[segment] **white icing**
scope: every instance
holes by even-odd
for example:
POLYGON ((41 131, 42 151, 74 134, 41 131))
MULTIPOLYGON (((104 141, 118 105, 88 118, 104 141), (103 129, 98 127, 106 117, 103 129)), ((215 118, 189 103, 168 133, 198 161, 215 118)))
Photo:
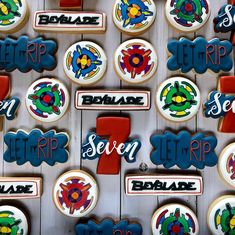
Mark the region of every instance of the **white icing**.
POLYGON ((226 205, 226 204, 230 204, 230 205, 234 211, 235 205, 235 196, 229 195, 225 195, 227 196, 223 196, 215 200, 211 205, 208 210, 207 219, 208 226, 212 233, 213 234, 218 235, 222 235, 226 234, 220 229, 222 229, 220 224, 218 224, 218 229, 216 228, 215 223, 215 217, 216 213, 220 216, 222 215, 223 211, 227 210, 226 205))
MULTIPOLYGON (((28 235, 28 227, 29 227, 27 219, 24 213, 19 209, 13 206, 5 205, 4 206, 0 206, 0 213, 4 211, 9 211, 15 214, 13 215, 9 215, 9 219, 10 218, 12 217, 16 219, 14 221, 20 220, 22 222, 17 225, 19 227, 19 231, 17 232, 21 232, 22 228, 23 230, 23 231, 22 235, 28 235)), ((1 223, 0 225, 2 225, 1 223)))
POLYGON ((79 33, 94 32, 100 33, 98 32, 104 32, 106 29, 106 17, 105 13, 87 12, 77 12, 70 11, 72 12, 64 11, 58 11, 47 10, 43 11, 36 11, 34 17, 33 29, 40 31, 61 32, 71 32, 71 33, 75 32, 79 33), (98 19, 95 19, 96 24, 88 23, 90 24, 81 24, 79 20, 76 21, 79 17, 81 21, 84 22, 86 17, 93 18, 91 17, 95 17, 98 19), (58 19, 63 16, 65 20, 66 19, 70 22, 76 22, 72 24, 70 23, 65 23, 64 19, 62 24, 58 19), (40 17, 44 16, 46 15, 50 20, 50 22, 46 23, 45 24, 46 20, 41 20, 40 22, 40 17))
POLYGON ((186 214, 190 214, 193 219, 195 223, 195 232, 192 231, 192 229, 190 229, 190 235, 195 235, 199 234, 199 226, 197 218, 193 211, 187 207, 180 204, 168 204, 164 206, 163 206, 157 210, 154 214, 152 218, 152 229, 153 235, 162 235, 161 230, 161 224, 157 230, 156 225, 156 223, 159 216, 163 211, 167 210, 169 211, 165 214, 165 218, 166 217, 170 216, 170 214, 174 214, 176 210, 176 208, 180 209, 180 216, 183 214, 185 214, 185 219, 187 220, 189 219, 186 214))
POLYGON ((140 39, 133 39, 126 41, 119 46, 116 51, 114 57, 114 64, 115 70, 120 78, 126 82, 129 83, 136 84, 143 83, 149 80, 149 79, 153 77, 157 69, 158 60, 156 52, 153 46, 148 42, 144 40, 140 39), (134 78, 132 78, 132 76, 131 71, 127 71, 126 67, 124 70, 123 70, 119 62, 123 62, 124 54, 123 55, 123 50, 125 51, 133 47, 133 45, 139 45, 141 50, 145 50, 145 51, 149 50, 152 52, 148 55, 150 58, 148 65, 152 66, 151 67, 151 68, 147 73, 143 70, 140 74, 136 74, 134 78))
POLYGON ((74 82, 80 85, 90 85, 95 83, 99 81, 104 75, 106 71, 107 63, 107 59, 105 53, 102 48, 98 45, 92 42, 88 41, 80 41, 80 42, 73 44, 66 52, 64 58, 63 64, 64 70, 67 76, 74 82), (88 51, 90 47, 91 47, 99 53, 98 61, 99 61, 103 62, 99 65, 98 64, 96 70, 95 68, 96 73, 92 78, 90 74, 81 75, 78 79, 75 74, 77 73, 73 72, 73 68, 72 65, 67 65, 69 54, 73 59, 73 53, 78 50, 77 49, 78 45, 82 48, 86 48, 88 51))
POLYGON ((140 34, 147 30, 154 22, 154 21, 156 17, 156 8, 155 4, 153 0, 143 1, 141 3, 148 7, 149 11, 153 13, 151 16, 147 16, 145 20, 142 22, 142 26, 138 28, 135 27, 135 25, 128 24, 125 28, 124 23, 124 19, 121 17, 117 16, 117 10, 122 2, 124 2, 121 0, 116 0, 113 9, 113 20, 118 29, 119 29, 124 32, 131 34, 140 34))
POLYGON ((157 91, 156 96, 156 104, 158 109, 162 116, 171 121, 176 122, 181 122, 186 121, 190 119, 197 114, 198 111, 200 107, 200 98, 201 100, 200 92, 198 88, 193 82, 188 79, 181 77, 173 77, 166 80, 162 83, 160 85, 157 91), (161 94, 162 91, 167 84, 169 84, 174 85, 177 80, 178 81, 180 86, 182 82, 186 82, 190 84, 195 90, 197 95, 195 97, 194 95, 194 100, 198 102, 197 103, 196 105, 192 105, 191 108, 186 110, 187 112, 191 112, 186 116, 178 117, 174 117, 170 115, 177 112, 171 112, 169 108, 165 109, 163 109, 164 105, 166 104, 164 101, 164 99, 160 100, 161 94))
POLYGON ((12 30, 14 31, 17 27, 21 25, 25 19, 28 13, 28 8, 26 0, 21 0, 22 6, 17 5, 18 7, 18 12, 19 12, 21 16, 20 17, 16 16, 15 15, 14 19, 9 19, 10 22, 16 21, 15 22, 9 25, 2 25, 2 21, 0 21, 0 32, 4 33, 5 32, 12 31, 12 30))
POLYGON ((30 194, 29 192, 25 193, 12 193, 12 191, 8 191, 8 193, 1 193, 1 189, 0 191, 0 199, 22 199, 33 198, 37 198, 41 196, 41 178, 37 178, 21 177, 0 177, 0 189, 4 188, 4 192, 5 191, 11 187, 12 185, 15 191, 17 188, 17 186, 21 186, 25 187, 26 186, 30 186, 29 188, 30 194))
POLYGON ((58 79, 48 78, 43 78, 36 81, 29 87, 25 98, 26 102, 26 106, 28 111, 32 117, 39 121, 46 122, 53 122, 58 120, 65 114, 67 110, 69 105, 70 97, 67 89, 62 82, 61 83, 58 79), (32 111, 30 107, 31 107, 34 109, 36 109, 36 107, 33 103, 31 99, 28 98, 28 96, 33 94, 34 92, 34 88, 39 84, 43 82, 51 82, 50 86, 54 86, 55 84, 59 84, 59 86, 58 90, 61 91, 61 89, 64 93, 65 100, 63 106, 60 106, 60 114, 51 113, 51 114, 46 113, 44 114, 48 116, 45 118, 46 117, 41 117, 36 114, 32 111))
POLYGON ((211 11, 210 7, 210 3, 209 0, 206 0, 207 4, 208 2, 208 6, 209 10, 207 14, 206 11, 206 9, 204 8, 202 9, 203 13, 201 17, 202 19, 202 23, 197 22, 199 21, 189 22, 193 25, 189 27, 187 27, 176 22, 175 19, 176 15, 173 15, 169 13, 173 10, 174 10, 174 7, 171 7, 170 2, 171 4, 172 0, 167 0, 165 7, 165 12, 168 22, 175 28, 183 32, 189 32, 196 31, 200 28, 204 26, 205 22, 206 23, 210 16, 210 11, 211 11))
MULTIPOLYGON (((235 165, 235 143, 232 143, 230 144, 224 148, 219 157, 218 166, 218 170, 220 175, 228 184, 234 188, 235 188, 235 179, 231 179, 231 177, 233 174, 233 169, 232 165, 230 168, 228 165, 228 160, 231 156, 231 160, 234 160, 234 167, 235 165)), ((235 168, 234 169, 235 171, 235 168)), ((234 173, 235 175, 235 172, 234 173)))
POLYGON ((231 27, 234 23, 235 25, 235 13, 233 16, 231 12, 233 8, 233 6, 229 4, 229 5, 226 6, 224 10, 224 14, 220 14, 219 17, 222 18, 223 18, 223 20, 219 25, 220 27, 224 27, 226 28, 231 27))
POLYGON ((56 206, 58 210, 67 216, 72 217, 83 217, 90 213, 94 208, 96 205, 98 198, 98 187, 96 182, 92 176, 85 172, 80 170, 73 170, 68 172, 67 172, 60 176, 57 180, 54 187, 53 194, 53 199, 56 206), (83 206, 78 210, 75 210, 73 214, 71 214, 69 208, 68 208, 63 204, 62 206, 59 202, 58 196, 59 197, 61 197, 61 193, 62 189, 61 190, 60 184, 62 184, 66 185, 72 178, 76 179, 80 179, 80 181, 79 182, 84 184, 84 186, 88 184, 92 185, 91 186, 89 190, 88 200, 91 200, 91 204, 85 210, 83 206))
POLYGON ((176 175, 127 175, 125 179, 126 183, 125 182, 126 190, 126 194, 130 196, 145 195, 143 196, 152 195, 183 195, 183 196, 188 195, 201 195, 203 191, 203 186, 202 177, 198 176, 176 175), (161 182, 167 184, 163 187, 169 187, 174 183, 177 185, 182 182, 187 183, 193 183, 191 187, 195 190, 180 190, 174 191, 166 190, 162 189, 154 190, 150 186, 150 184, 148 189, 140 190, 141 191, 133 190, 133 181, 138 181, 142 182, 142 184, 148 183, 149 185, 150 181, 153 185, 158 179, 161 182))
POLYGON ((75 101, 75 105, 77 109, 91 110, 93 109, 114 110, 148 110, 150 107, 150 92, 148 91, 141 91, 135 90, 137 91, 125 90, 122 91, 116 90, 111 91, 107 90, 88 90, 90 91, 84 90, 78 90, 76 93, 75 101), (98 96, 103 98, 106 94, 110 97, 114 97, 116 101, 123 97, 126 101, 126 98, 131 97, 142 97, 141 101, 142 105, 129 104, 123 105, 118 104, 116 105, 110 105, 102 103, 103 104, 93 104, 89 105, 83 104, 83 96, 89 96, 89 95, 97 97, 98 96))

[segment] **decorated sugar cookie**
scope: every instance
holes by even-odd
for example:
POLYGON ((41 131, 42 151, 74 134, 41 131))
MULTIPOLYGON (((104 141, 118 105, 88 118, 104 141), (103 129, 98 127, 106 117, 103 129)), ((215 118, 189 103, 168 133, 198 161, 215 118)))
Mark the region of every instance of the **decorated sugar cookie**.
POLYGON ((64 58, 64 70, 67 76, 74 82, 80 85, 90 85, 98 82, 104 75, 106 71, 107 63, 107 59, 105 54, 102 48, 96 44, 92 42, 88 41, 81 41, 76 43, 69 48, 66 52, 64 58))
POLYGON ((0 19, 0 32, 3 33, 12 33, 18 31, 22 27, 23 27, 26 22, 28 18, 29 13, 28 11, 27 0, 1 0, 0 5, 1 10, 0 19))
POLYGON ((57 180, 54 187, 53 195, 53 199, 56 206, 58 210, 67 216, 74 217, 82 217, 87 215, 93 210, 96 205, 98 198, 98 187, 96 182, 91 175, 85 172, 80 170, 73 170, 68 172, 67 172, 60 176, 57 180))
POLYGON ((117 74, 122 80, 128 83, 136 84, 143 83, 152 78, 155 73, 157 69, 157 65, 158 61, 156 52, 154 48, 151 44, 144 40, 140 39, 133 39, 125 42, 121 44, 118 48, 115 53, 114 63, 114 67, 117 74))
POLYGON ((60 8, 67 9, 80 9, 82 8, 83 0, 59 0, 59 4, 60 8))
POLYGON ((69 94, 66 87, 59 80, 50 78, 43 78, 34 82, 29 88, 26 94, 26 106, 28 110, 32 117, 33 117, 37 120, 44 122, 53 122, 58 120, 64 115, 67 110, 69 103, 69 94))
POLYGON ((161 83, 157 91, 156 98, 156 104, 158 109, 162 116, 171 121, 176 122, 182 122, 186 121, 190 119, 196 115, 199 109, 200 105, 200 92, 197 86, 190 80, 183 77, 173 77, 168 79, 161 83))
POLYGON ((155 4, 153 0, 116 0, 113 9, 113 20, 117 28, 126 33, 134 35, 140 34, 147 30, 153 23, 155 19, 156 15, 156 8, 155 4))
POLYGON ((219 198, 214 201, 210 206, 208 210, 207 219, 208 226, 212 234, 219 235, 232 235, 234 234, 235 222, 234 224, 235 214, 235 196, 231 195, 227 195, 219 198))
POLYGON ((29 226, 28 223, 26 216, 23 211, 13 206, 7 205, 2 205, 4 206, 0 206, 0 219, 1 217, 0 224, 0 234, 5 235, 28 235, 28 230, 29 226))
POLYGON ((180 31, 186 32, 191 32, 196 31, 200 28, 206 23, 209 18, 210 14, 210 4, 209 0, 167 0, 165 7, 165 11, 168 22, 176 29, 180 31))
POLYGON ((51 166, 55 165, 55 163, 63 163, 67 161, 69 154, 67 150, 67 146, 69 141, 69 137, 67 133, 63 132, 58 132, 58 133, 54 130, 49 131, 45 133, 38 129, 34 129, 28 133, 20 129, 16 132, 8 132, 4 137, 4 141, 7 147, 4 156, 4 160, 10 163, 15 162, 19 165, 22 165, 29 161, 31 165, 35 167, 40 166, 44 162, 51 166))
POLYGON ((76 231, 76 235, 93 235, 97 234, 104 235, 109 235, 113 234, 113 235, 117 234, 124 235, 142 235, 142 226, 137 223, 132 223, 127 220, 122 220, 116 223, 109 219, 105 219, 99 223, 95 221, 91 220, 89 220, 86 224, 82 223, 77 224, 75 229, 76 231))
POLYGON ((179 204, 168 204, 164 206, 163 206, 157 210, 154 214, 152 218, 152 231, 153 235, 178 235, 180 234, 185 235, 198 235, 199 233, 199 226, 197 218, 193 211, 187 207, 183 205, 179 204))
POLYGON ((209 95, 208 97, 208 101, 204 104, 204 107, 205 117, 210 118, 216 119, 220 118, 218 129, 220 132, 229 133, 235 133, 235 128, 234 124, 235 118, 235 109, 234 107, 235 103, 234 98, 235 100, 235 76, 222 76, 219 80, 218 84, 218 88, 217 91, 212 91, 209 95))
POLYGON ((220 71, 229 72, 233 67, 233 63, 231 55, 232 49, 233 48, 231 42, 227 40, 222 40, 215 38, 209 41, 202 37, 198 37, 193 40, 188 39, 183 37, 178 40, 170 40, 167 46, 170 56, 168 60, 167 65, 168 69, 172 71, 176 71, 180 70, 182 73, 186 73, 192 70, 199 74, 202 74, 209 70, 215 73, 219 73, 220 71))
POLYGON ((232 143, 230 144, 224 148, 219 157, 218 168, 218 170, 219 174, 224 181, 230 185, 230 186, 235 188, 235 143, 232 143))

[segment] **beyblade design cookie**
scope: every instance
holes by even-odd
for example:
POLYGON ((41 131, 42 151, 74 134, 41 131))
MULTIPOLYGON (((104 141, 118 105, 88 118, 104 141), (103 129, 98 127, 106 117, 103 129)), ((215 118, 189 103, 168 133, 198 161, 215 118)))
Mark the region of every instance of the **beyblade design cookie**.
POLYGON ((88 41, 82 41, 77 43, 76 43, 69 48, 65 54, 64 59, 64 70, 67 76, 74 82, 80 85, 90 85, 95 83, 99 81, 104 75, 106 71, 107 63, 107 59, 105 54, 102 48, 96 44, 92 42, 88 41))
POLYGON ((155 4, 153 0, 116 0, 113 10, 113 20, 118 29, 128 34, 133 34, 135 35, 140 34, 147 30, 153 23, 155 19, 156 15, 156 8, 155 4))
POLYGON ((155 73, 157 69, 157 65, 158 61, 156 52, 154 48, 151 44, 144 40, 138 39, 133 39, 125 42, 121 44, 118 48, 115 53, 114 65, 117 75, 123 80, 128 83, 136 84, 145 82, 151 78, 155 73))
POLYGON ((209 0, 167 0, 167 2, 165 8, 166 15, 167 19, 172 26, 177 29, 184 32, 190 32, 195 31, 202 27, 207 21, 209 19, 210 13, 210 5, 209 0))
POLYGON ((79 170, 74 170, 66 173, 59 177, 56 182, 54 188, 53 195, 53 199, 56 206, 59 211, 66 215, 70 217, 82 217, 87 215, 93 210, 96 205, 98 198, 98 187, 96 181, 87 173, 83 171, 79 170))
POLYGON ((198 235, 199 233, 199 227, 197 218, 193 211, 186 207, 182 205, 178 204, 167 204, 156 211, 152 218, 152 229, 153 235, 198 235))
POLYGON ((29 88, 26 95, 26 106, 28 110, 32 117, 33 117, 37 120, 44 122, 53 122, 58 120, 64 115, 67 110, 69 103, 69 94, 66 87, 63 84, 63 83, 56 79, 43 78, 34 82, 29 88))
POLYGON ((181 77, 175 77, 168 79, 161 84, 158 89, 156 96, 156 104, 159 111, 165 118, 171 121, 178 122, 186 121, 190 119, 197 114, 200 106, 200 92, 196 85, 188 79, 181 77))

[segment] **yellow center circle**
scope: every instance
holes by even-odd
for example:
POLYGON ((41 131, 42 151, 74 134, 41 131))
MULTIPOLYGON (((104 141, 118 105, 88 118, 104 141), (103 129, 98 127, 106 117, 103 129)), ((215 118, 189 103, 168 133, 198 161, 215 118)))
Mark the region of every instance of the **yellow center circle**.
POLYGON ((87 63, 87 59, 81 59, 81 63, 82 65, 86 65, 87 63))
POLYGON ((233 217, 230 221, 230 225, 233 229, 235 226, 235 216, 233 216, 233 217))
POLYGON ((134 7, 133 6, 130 10, 130 14, 134 16, 136 16, 138 13, 138 9, 134 7))
POLYGON ((182 97, 181 96, 177 96, 175 100, 176 100, 177 103, 181 103, 182 101, 182 97))
POLYGON ((138 57, 134 57, 132 61, 133 61, 134 64, 138 64, 139 62, 139 58, 138 57))
POLYGON ((78 193, 74 192, 71 196, 72 196, 72 198, 76 200, 76 198, 77 200, 79 196, 78 193))

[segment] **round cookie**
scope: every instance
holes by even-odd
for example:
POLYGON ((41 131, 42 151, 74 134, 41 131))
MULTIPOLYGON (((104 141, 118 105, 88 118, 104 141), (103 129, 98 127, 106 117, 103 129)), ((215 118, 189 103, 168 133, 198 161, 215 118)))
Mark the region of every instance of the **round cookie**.
POLYGON ((60 176, 57 180, 54 187, 53 195, 53 199, 56 206, 58 210, 67 216, 74 217, 81 217, 85 216, 93 210, 96 205, 98 198, 98 187, 96 182, 92 176, 85 172, 80 170, 73 170, 68 172, 67 172, 60 176))
POLYGON ((12 33, 18 31, 25 24, 27 20, 29 15, 28 8, 26 0, 2 0, 0 4, 0 10, 1 14, 0 15, 0 33, 12 33))
POLYGON ((135 35, 143 33, 153 24, 156 17, 156 8, 155 4, 153 0, 116 0, 113 9, 113 19, 114 23, 118 29, 128 34, 135 35))
POLYGON ((33 118, 40 121, 45 122, 53 122, 58 120, 64 115, 68 108, 70 97, 69 99, 69 94, 67 89, 62 82, 56 79, 52 78, 43 78, 34 82, 28 89, 26 96, 26 105, 27 109, 33 118))
POLYGON ((157 69, 157 63, 158 61, 156 52, 153 46, 148 42, 144 40, 140 39, 133 39, 125 42, 120 45, 117 49, 115 53, 114 62, 114 67, 117 74, 122 80, 128 83, 135 84, 143 83, 150 79, 155 73, 157 69))
POLYGON ((208 210, 207 217, 207 223, 211 233, 217 235, 234 234, 235 224, 235 196, 231 195, 227 195, 218 198, 211 204, 208 210))
POLYGON ((98 82, 104 75, 106 71, 107 63, 107 59, 105 54, 102 48, 98 45, 92 42, 88 41, 81 41, 74 44, 66 51, 63 64, 66 75, 74 82, 80 85, 90 85, 98 82))
POLYGON ((187 207, 180 204, 168 204, 164 206, 163 206, 157 210, 154 214, 152 218, 152 231, 153 235, 166 235, 170 234, 173 235, 184 234, 191 235, 195 235, 199 234, 199 226, 197 218, 193 211, 187 207))
POLYGON ((167 0, 165 7, 165 11, 166 17, 168 21, 174 28, 178 30, 186 33, 188 32, 192 32, 196 31, 200 28, 206 23, 209 18, 210 14, 210 5, 209 0, 167 0))
POLYGON ((218 170, 219 174, 224 181, 232 187, 235 188, 235 143, 231 143, 223 149, 219 157, 218 164, 218 170))
POLYGON ((158 109, 162 116, 171 121, 176 122, 182 122, 186 121, 190 119, 197 114, 200 107, 200 92, 197 86, 190 80, 183 77, 173 77, 168 79, 161 83, 157 91, 156 96, 156 104, 158 109))
POLYGON ((28 233, 28 227, 29 227, 27 219, 24 213, 19 209, 13 206, 5 205, 1 206, 0 207, 0 215, 1 219, 0 226, 0 234, 14 234, 27 235, 28 233))

